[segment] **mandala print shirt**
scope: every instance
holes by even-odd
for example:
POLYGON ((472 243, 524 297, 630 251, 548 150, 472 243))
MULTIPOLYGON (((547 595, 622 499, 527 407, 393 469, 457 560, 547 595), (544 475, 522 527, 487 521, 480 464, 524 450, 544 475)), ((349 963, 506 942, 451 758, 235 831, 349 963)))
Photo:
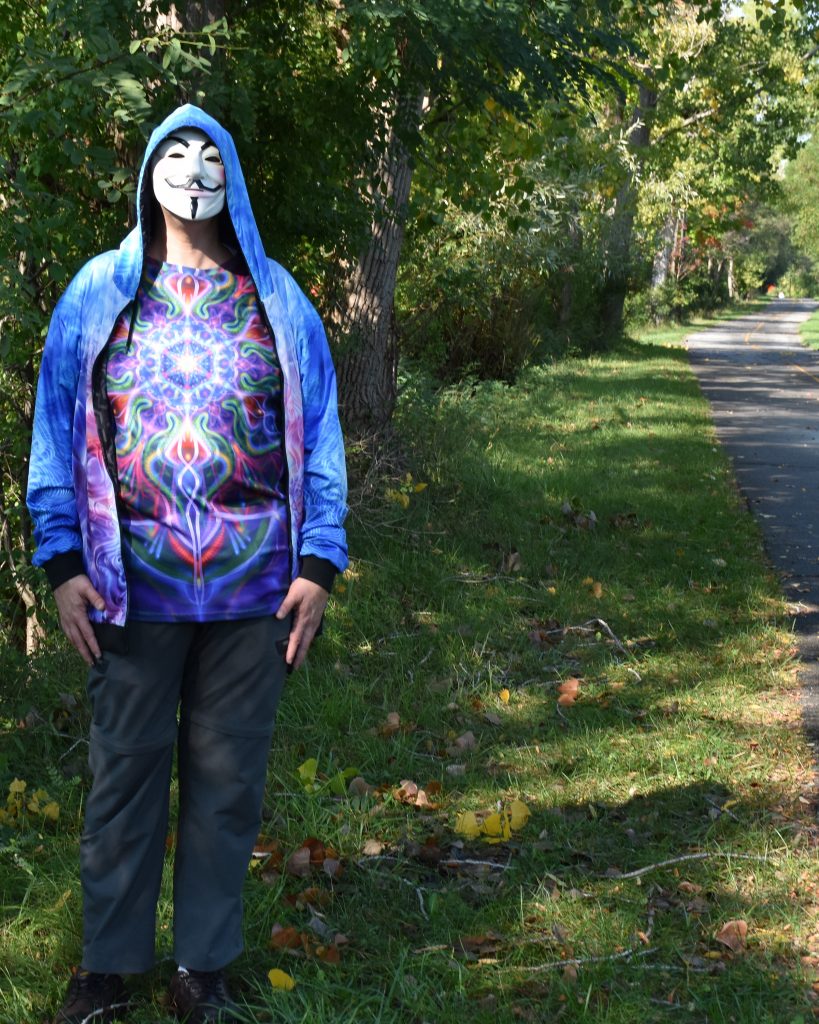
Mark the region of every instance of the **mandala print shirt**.
POLYGON ((194 269, 148 260, 138 294, 133 324, 129 311, 120 317, 109 345, 106 384, 115 426, 120 513, 131 618, 158 621, 235 619, 267 614, 281 603, 289 584, 289 551, 282 425, 281 374, 272 339, 261 316, 252 279, 240 262, 215 269, 194 269))

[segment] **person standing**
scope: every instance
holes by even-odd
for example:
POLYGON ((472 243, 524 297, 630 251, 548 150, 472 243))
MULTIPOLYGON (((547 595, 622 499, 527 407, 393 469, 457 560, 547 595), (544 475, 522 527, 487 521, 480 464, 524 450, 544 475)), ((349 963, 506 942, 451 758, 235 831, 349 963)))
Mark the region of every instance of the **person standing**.
POLYGON ((79 271, 56 306, 46 340, 37 393, 27 498, 37 545, 34 561, 48 574, 65 634, 89 666, 91 790, 87 798, 80 854, 83 901, 83 954, 53 1024, 114 1021, 128 1008, 123 975, 148 971, 154 963, 155 918, 165 850, 173 751, 178 750, 179 809, 174 865, 174 955, 179 966, 170 983, 170 1004, 177 1017, 194 1023, 237 1020, 223 970, 242 950, 241 888, 258 831, 274 717, 287 671, 300 667, 320 626, 335 574, 346 569, 346 478, 333 368, 320 318, 289 274, 264 254, 233 140, 219 123, 196 106, 176 109, 151 135, 139 175, 136 225, 117 250, 96 256, 79 271))

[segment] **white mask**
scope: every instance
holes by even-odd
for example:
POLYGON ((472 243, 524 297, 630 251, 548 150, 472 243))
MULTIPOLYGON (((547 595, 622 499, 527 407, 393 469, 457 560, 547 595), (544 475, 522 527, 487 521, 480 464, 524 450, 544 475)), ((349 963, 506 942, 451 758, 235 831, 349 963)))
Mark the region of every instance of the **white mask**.
POLYGON ((225 201, 225 169, 218 149, 205 133, 196 128, 183 128, 174 131, 157 146, 153 162, 152 179, 155 196, 162 207, 184 220, 197 221, 212 218, 223 209, 225 201))

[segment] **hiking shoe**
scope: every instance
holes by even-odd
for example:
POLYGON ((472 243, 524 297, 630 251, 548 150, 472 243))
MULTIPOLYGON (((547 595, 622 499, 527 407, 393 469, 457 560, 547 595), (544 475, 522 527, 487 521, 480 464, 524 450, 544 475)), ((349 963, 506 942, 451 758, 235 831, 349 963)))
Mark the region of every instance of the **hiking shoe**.
POLYGON ((171 979, 169 989, 171 1007, 177 1018, 190 1024, 208 1024, 215 1021, 221 1024, 237 1024, 238 1020, 234 1013, 238 1010, 230 995, 223 970, 204 972, 192 970, 178 970, 171 979))
POLYGON ((123 1018, 128 1006, 128 997, 122 978, 116 974, 99 974, 76 968, 72 973, 64 1003, 53 1020, 53 1024, 105 1024, 123 1018))

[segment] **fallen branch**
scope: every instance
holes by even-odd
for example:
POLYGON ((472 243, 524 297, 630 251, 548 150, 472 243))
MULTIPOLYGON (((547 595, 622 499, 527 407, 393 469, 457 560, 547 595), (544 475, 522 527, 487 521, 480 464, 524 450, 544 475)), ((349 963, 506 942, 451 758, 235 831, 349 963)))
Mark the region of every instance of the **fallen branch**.
POLYGON ((714 857, 720 857, 763 862, 770 860, 770 855, 754 855, 717 851, 710 851, 683 855, 658 862, 629 872, 616 875, 601 875, 600 878, 612 878, 618 881, 639 877, 654 870, 686 862, 704 860, 714 857))
POLYGON ((604 634, 624 657, 633 658, 632 654, 617 637, 605 621, 599 618, 594 618, 580 625, 572 625, 546 630, 537 630, 540 634, 548 640, 554 638, 551 642, 556 642, 568 635, 593 636, 599 632, 604 634))
POLYGON ((521 966, 516 966, 509 969, 534 973, 542 973, 547 971, 561 969, 570 966, 578 967, 592 964, 624 960, 628 960, 634 957, 645 957, 657 952, 658 947, 653 947, 641 950, 635 946, 617 953, 606 955, 581 958, 570 958, 529 967, 521 966))

